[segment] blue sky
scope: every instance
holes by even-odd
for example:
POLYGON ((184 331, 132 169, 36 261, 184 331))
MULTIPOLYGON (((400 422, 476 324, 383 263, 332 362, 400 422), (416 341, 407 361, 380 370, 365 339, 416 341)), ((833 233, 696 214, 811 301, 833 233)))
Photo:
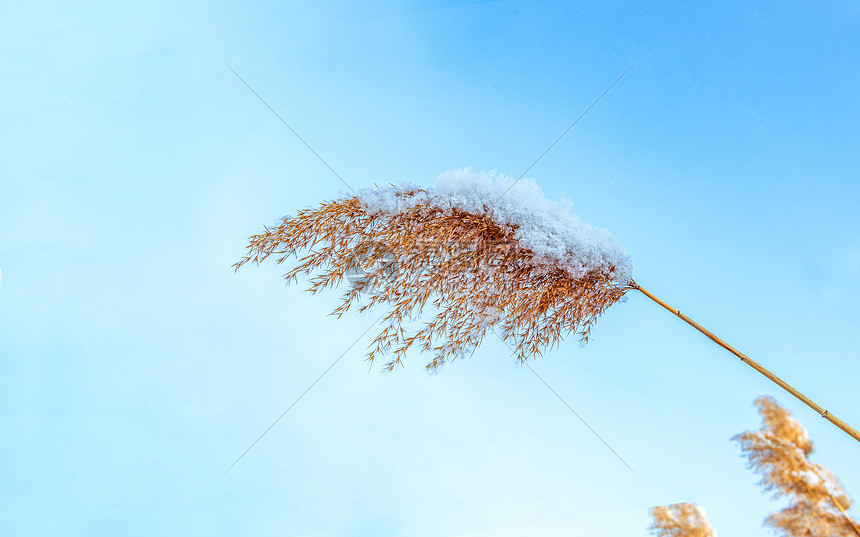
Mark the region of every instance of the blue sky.
POLYGON ((805 424, 817 446, 816 459, 837 472, 849 492, 860 494, 857 443, 655 304, 634 294, 603 316, 586 348, 570 340, 532 365, 638 472, 634 477, 530 372, 514 364, 501 344, 489 340, 473 356, 427 378, 420 354, 390 376, 368 369, 358 344, 226 477, 220 475, 379 315, 327 316, 338 295, 311 296, 281 282, 279 268, 267 265, 232 272, 249 236, 294 210, 338 196, 345 187, 223 65, 232 66, 354 187, 404 180, 430 185, 445 170, 470 166, 518 175, 631 63, 632 71, 530 172, 551 199, 566 193, 585 220, 611 230, 632 255, 636 280, 783 377, 850 424, 860 426, 856 381, 860 371, 860 230, 857 149, 860 145, 860 9, 848 2, 578 3, 431 1, 408 2, 98 3, 1 3, 0 44, 4 99, 0 100, 0 272, 0 517, 12 535, 504 535, 646 535, 648 506, 683 501, 700 503, 722 535, 766 535, 760 521, 780 506, 761 495, 730 436, 760 425, 752 400, 772 394, 805 424))

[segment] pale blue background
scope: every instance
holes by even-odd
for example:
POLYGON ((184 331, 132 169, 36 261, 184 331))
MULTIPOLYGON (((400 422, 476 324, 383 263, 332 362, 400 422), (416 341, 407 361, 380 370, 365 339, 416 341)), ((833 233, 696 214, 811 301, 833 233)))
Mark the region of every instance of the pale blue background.
POLYGON ((406 369, 384 376, 361 360, 370 333, 224 478, 220 474, 378 315, 327 316, 337 295, 310 297, 298 287, 285 288, 274 265, 231 271, 251 234, 304 206, 335 197, 344 187, 223 65, 228 61, 354 187, 405 179, 428 185, 444 170, 468 165, 518 175, 630 64, 638 65, 530 173, 553 199, 566 192, 586 220, 609 229, 633 256, 637 280, 788 380, 852 425, 859 426, 860 200, 860 10, 854 2, 568 3, 417 1, 402 2, 110 3, 0 2, 0 271, 0 533, 7 535, 428 535, 646 535, 648 506, 681 501, 702 503, 722 536, 765 535, 760 522, 778 506, 761 494, 730 436, 760 425, 752 400, 772 393, 806 425, 817 445, 816 458, 839 474, 849 491, 860 496, 860 445, 640 294, 612 308, 600 321, 586 349, 569 340, 533 366, 641 475, 637 479, 527 370, 514 365, 499 342, 489 341, 468 361, 453 363, 429 379, 422 371, 426 356, 411 355, 406 369))

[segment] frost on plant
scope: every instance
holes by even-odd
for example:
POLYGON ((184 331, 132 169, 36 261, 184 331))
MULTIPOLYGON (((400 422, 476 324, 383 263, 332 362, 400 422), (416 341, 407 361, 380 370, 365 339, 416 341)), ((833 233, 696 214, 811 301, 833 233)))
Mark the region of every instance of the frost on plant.
POLYGON ((387 370, 391 370, 413 346, 434 355, 426 367, 431 370, 476 348, 491 328, 514 347, 521 362, 550 348, 571 331, 585 342, 596 319, 630 289, 631 261, 625 250, 613 243, 610 232, 590 226, 573 213, 570 201, 548 201, 533 180, 525 179, 515 184, 512 178, 494 172, 480 173, 465 169, 442 173, 434 189, 408 185, 362 190, 355 196, 345 196, 285 219, 277 226, 251 238, 247 255, 235 265, 237 269, 248 262, 259 263, 273 255, 279 264, 293 256, 299 257, 297 266, 284 275, 292 283, 301 275, 311 276, 310 292, 340 285, 346 276, 353 282, 334 313, 339 316, 355 305, 362 311, 378 304, 388 308, 383 327, 371 345, 368 360, 388 354, 387 370), (403 328, 428 308, 434 315, 414 333, 403 328))

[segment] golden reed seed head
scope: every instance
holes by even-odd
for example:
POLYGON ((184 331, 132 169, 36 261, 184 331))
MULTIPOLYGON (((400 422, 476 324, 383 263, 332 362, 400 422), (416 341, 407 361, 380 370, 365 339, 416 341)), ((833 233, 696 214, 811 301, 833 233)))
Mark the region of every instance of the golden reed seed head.
POLYGON ((650 528, 652 535, 659 537, 717 537, 717 533, 711 525, 704 510, 700 507, 691 503, 681 503, 651 508, 650 513, 654 521, 650 528))
MULTIPOLYGON (((233 266, 237 269, 248 262, 259 263, 274 255, 278 265, 292 256, 307 253, 284 277, 291 283, 300 275, 310 275, 310 293, 340 285, 345 277, 358 273, 363 274, 343 296, 342 302, 333 313, 339 316, 355 305, 361 312, 377 304, 390 308, 366 358, 371 361, 380 356, 388 355, 384 368, 390 372, 413 346, 434 356, 425 368, 432 370, 477 348, 490 328, 513 347, 520 362, 551 348, 568 333, 576 333, 584 344, 597 318, 631 289, 629 282, 617 282, 615 266, 574 277, 566 270, 536 261, 534 253, 515 240, 516 225, 500 225, 488 214, 475 214, 453 207, 443 208, 420 204, 406 205, 404 210, 393 213, 367 210, 358 197, 349 197, 321 204, 318 208, 300 211, 296 217, 284 219, 278 226, 250 238, 247 255, 233 266), (435 314, 416 333, 408 333, 403 327, 427 308, 435 314)), ((408 198, 424 191, 417 189, 398 191, 396 195, 408 198)))
POLYGON ((857 537, 860 533, 860 525, 846 513, 853 503, 836 475, 823 465, 811 461, 807 458, 813 451, 813 445, 804 427, 783 407, 772 397, 764 396, 755 401, 763 420, 760 430, 750 431, 737 435, 733 439, 739 443, 749 463, 749 467, 763 477, 758 484, 775 497, 789 497, 789 506, 769 516, 764 522, 776 531, 777 535, 788 537, 798 536, 821 537, 857 537))

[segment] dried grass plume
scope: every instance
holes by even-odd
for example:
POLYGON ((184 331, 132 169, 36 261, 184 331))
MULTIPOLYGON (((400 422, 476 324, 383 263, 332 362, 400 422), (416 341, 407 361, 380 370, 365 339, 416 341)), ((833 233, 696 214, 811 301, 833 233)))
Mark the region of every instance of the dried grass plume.
POLYGON ((557 202, 546 201, 533 182, 524 181, 496 204, 493 196, 512 183, 509 177, 459 170, 442 177, 434 190, 407 186, 370 190, 319 205, 251 237, 247 255, 234 268, 272 258, 280 265, 295 255, 299 263, 284 275, 288 282, 295 282, 299 276, 310 276, 312 293, 340 285, 345 277, 357 273, 364 275, 346 292, 334 312, 338 317, 355 305, 360 312, 379 304, 389 309, 383 327, 371 345, 368 360, 387 354, 385 369, 390 371, 413 346, 433 354, 426 368, 432 370, 475 349, 491 329, 516 349, 516 357, 521 361, 550 349, 569 333, 576 333, 585 343, 597 318, 631 289, 628 283, 631 266, 625 252, 613 244, 607 231, 590 227, 557 202), (429 310, 433 316, 412 334, 405 327, 429 310))
POLYGON ((763 477, 759 484, 775 498, 788 497, 789 505, 780 511, 769 516, 765 522, 782 537, 860 537, 860 528, 847 512, 853 502, 834 473, 822 465, 811 462, 808 458, 813 451, 813 444, 803 426, 783 407, 771 397, 760 397, 755 403, 764 421, 761 429, 740 434, 733 438, 739 442, 751 468, 763 477))
POLYGON ((717 533, 711 525, 704 510, 697 505, 690 503, 679 503, 670 505, 651 508, 650 513, 653 518, 653 522, 649 529, 657 537, 717 537, 717 533))

